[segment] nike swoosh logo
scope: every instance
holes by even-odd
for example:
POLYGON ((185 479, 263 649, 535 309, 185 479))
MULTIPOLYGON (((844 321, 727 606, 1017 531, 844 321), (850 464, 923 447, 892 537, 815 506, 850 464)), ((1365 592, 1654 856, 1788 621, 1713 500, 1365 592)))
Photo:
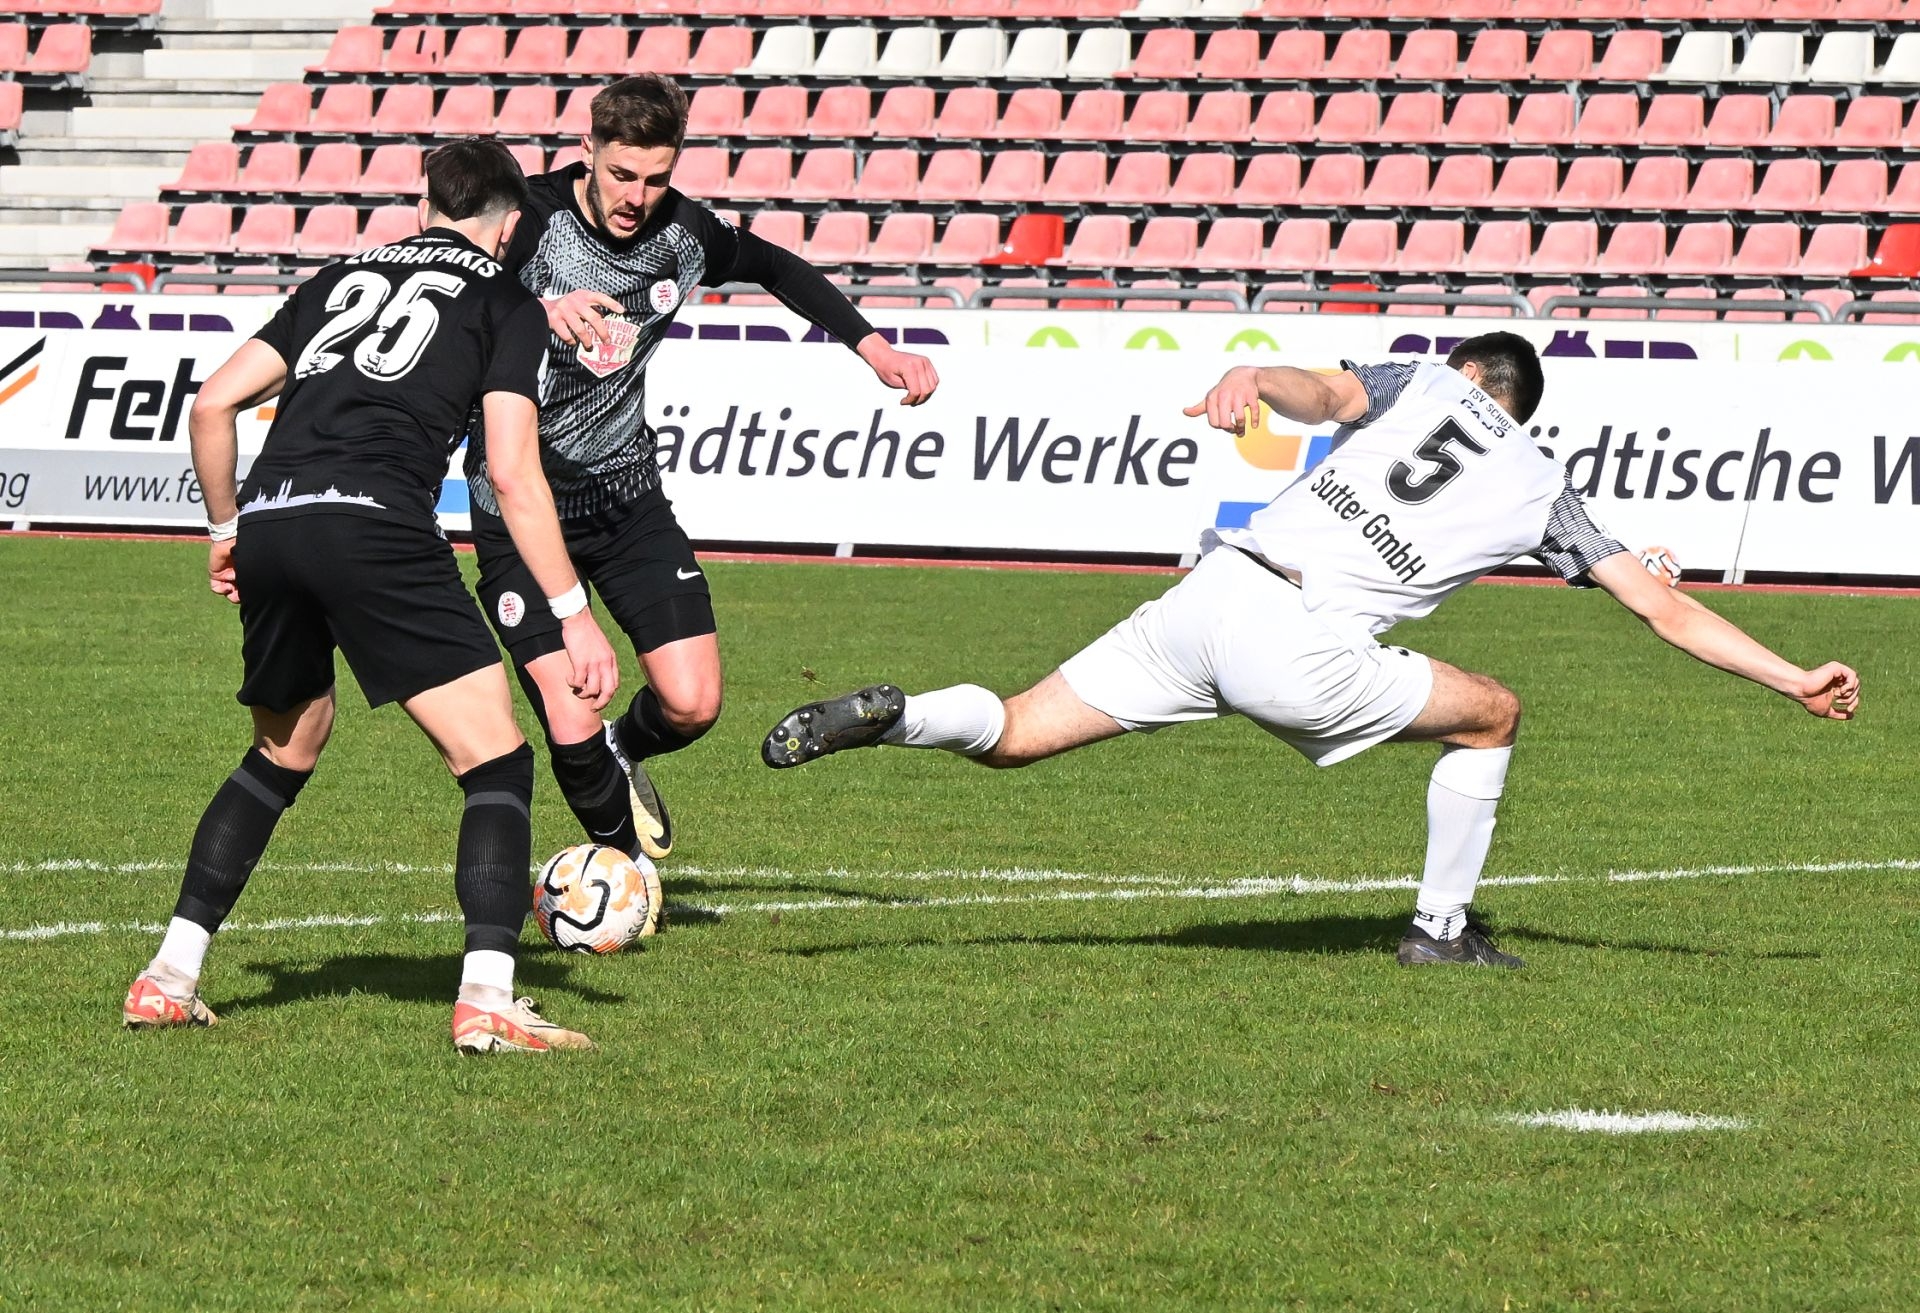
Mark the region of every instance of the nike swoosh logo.
POLYGON ((617 827, 604 833, 593 831, 590 827, 586 827, 590 836, 596 839, 605 839, 610 838, 617 834, 619 827, 617 827))
POLYGON ((676 570, 677 577, 681 580, 687 580, 700 577, 701 572, 698 570, 689 571, 683 570, 676 570))

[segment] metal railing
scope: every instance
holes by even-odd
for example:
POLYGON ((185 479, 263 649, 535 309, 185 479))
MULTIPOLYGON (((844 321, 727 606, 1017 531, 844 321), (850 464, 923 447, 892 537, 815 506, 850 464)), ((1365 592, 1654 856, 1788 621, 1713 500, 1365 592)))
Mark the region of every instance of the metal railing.
MULTIPOLYGON (((1730 313, 1778 313, 1787 314, 1812 313, 1821 322, 1832 322, 1834 317, 1823 303, 1790 298, 1775 300, 1737 300, 1730 298, 1678 298, 1649 294, 1640 296, 1557 295, 1544 299, 1538 311, 1539 317, 1551 317, 1557 308, 1594 309, 1646 309, 1652 311, 1695 311, 1715 315, 1730 313)), ((1885 303, 1876 303, 1881 310, 1886 308, 1885 303)))
POLYGON ((1198 301, 1217 301, 1227 303, 1233 310, 1246 312, 1250 304, 1244 293, 1232 289, 1210 288, 1048 287, 983 285, 966 298, 965 305, 970 308, 983 308, 995 300, 1033 299, 1046 301, 1050 304, 1071 300, 1106 301, 1121 303, 1132 301, 1172 301, 1179 303, 1198 301))
POLYGON ((1395 305, 1427 305, 1451 308, 1469 307, 1505 308, 1513 311, 1516 317, 1530 318, 1535 316, 1531 302, 1518 294, 1372 291, 1265 287, 1251 301, 1251 309, 1256 312, 1275 302, 1314 302, 1340 304, 1375 305, 1385 308, 1395 305))

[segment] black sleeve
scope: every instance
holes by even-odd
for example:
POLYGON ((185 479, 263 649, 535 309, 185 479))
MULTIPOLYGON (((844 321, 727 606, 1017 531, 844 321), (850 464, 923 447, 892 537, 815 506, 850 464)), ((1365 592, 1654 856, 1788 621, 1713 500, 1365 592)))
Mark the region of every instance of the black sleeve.
POLYGON ((499 307, 493 326, 492 353, 480 388, 481 396, 495 392, 507 392, 525 396, 537 405, 540 400, 540 381, 544 371, 549 332, 544 307, 530 295, 516 296, 499 307))
POLYGON ((1627 549, 1592 518, 1583 499, 1574 491, 1570 482, 1551 509, 1541 545, 1536 554, 1543 563, 1574 587, 1592 587, 1588 572, 1602 561, 1627 549))
POLYGON ((274 316, 253 337, 271 348, 286 362, 293 363, 298 346, 295 337, 295 320, 298 313, 297 304, 299 289, 288 296, 274 316))
POLYGON ((729 264, 708 263, 712 283, 734 281, 758 284, 788 308, 851 348, 875 331, 872 326, 834 285, 811 265, 787 251, 751 234, 722 224, 735 233, 733 257, 729 264))
POLYGON ((1361 418, 1352 422, 1354 428, 1374 423, 1395 403, 1418 369, 1418 362, 1390 362, 1372 365, 1357 364, 1352 361, 1342 361, 1342 367, 1357 376, 1368 398, 1368 410, 1361 418))

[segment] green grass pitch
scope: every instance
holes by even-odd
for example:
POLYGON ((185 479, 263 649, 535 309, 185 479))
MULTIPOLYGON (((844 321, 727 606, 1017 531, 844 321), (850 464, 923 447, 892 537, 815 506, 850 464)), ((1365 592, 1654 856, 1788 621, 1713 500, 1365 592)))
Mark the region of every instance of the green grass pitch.
MULTIPOLYGON (((1818 723, 1771 694, 1688 663, 1596 593, 1478 586, 1397 639, 1511 683, 1528 711, 1480 906, 1524 972, 1400 971, 1391 956, 1412 892, 1352 886, 1418 870, 1430 749, 1389 746, 1320 773, 1242 722, 1142 735, 1009 775, 928 753, 862 752, 775 775, 757 762, 758 735, 794 703, 883 677, 913 689, 969 679, 1014 692, 1169 582, 1151 575, 714 564, 730 703, 718 729, 658 770, 681 831, 665 876, 679 922, 643 952, 590 961, 528 943, 521 981, 556 1018, 593 1034, 599 1053, 458 1061, 446 1038, 459 938, 448 871, 460 799, 421 735, 344 684, 336 742, 210 957, 204 992, 225 1020, 215 1032, 126 1035, 117 1027, 120 993, 153 949, 199 809, 244 748, 235 616, 206 592, 195 544, 0 540, 0 880, 0 1310, 745 1308, 1866 1309, 1909 1306, 1920 1219, 1915 872, 1920 600, 1716 594, 1708 601, 1800 661, 1848 659, 1864 672, 1864 714, 1852 725, 1818 723), (1514 1125, 1510 1117, 1575 1108, 1728 1117, 1744 1129, 1616 1136, 1514 1125)), ((543 763, 534 821, 540 855, 576 840, 543 763)))

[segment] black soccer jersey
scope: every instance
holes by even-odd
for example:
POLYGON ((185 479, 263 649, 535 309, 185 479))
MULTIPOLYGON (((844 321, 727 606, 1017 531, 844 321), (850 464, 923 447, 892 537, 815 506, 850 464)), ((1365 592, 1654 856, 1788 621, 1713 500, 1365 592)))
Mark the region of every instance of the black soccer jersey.
POLYGON ((537 401, 548 332, 542 307, 502 266, 452 229, 434 228, 417 237, 356 255, 326 267, 297 289, 257 337, 287 361, 288 375, 269 434, 239 491, 242 518, 320 513, 347 513, 430 524, 451 451, 470 426, 470 416, 488 392, 512 392, 537 401))
MULTIPOLYGON (((645 368, 694 288, 731 281, 757 282, 851 347, 872 330, 870 325, 810 267, 784 251, 737 229, 705 206, 670 188, 637 234, 618 241, 595 227, 580 206, 575 186, 587 175, 585 163, 529 179, 530 198, 504 260, 526 288, 543 301, 587 288, 618 301, 626 313, 607 318, 613 340, 583 347, 552 337, 540 416, 543 462, 561 519, 581 518, 637 499, 659 484, 654 435, 645 418, 645 368)), ((483 439, 470 442, 466 467, 473 504, 490 513, 498 509, 485 469, 483 439)))

